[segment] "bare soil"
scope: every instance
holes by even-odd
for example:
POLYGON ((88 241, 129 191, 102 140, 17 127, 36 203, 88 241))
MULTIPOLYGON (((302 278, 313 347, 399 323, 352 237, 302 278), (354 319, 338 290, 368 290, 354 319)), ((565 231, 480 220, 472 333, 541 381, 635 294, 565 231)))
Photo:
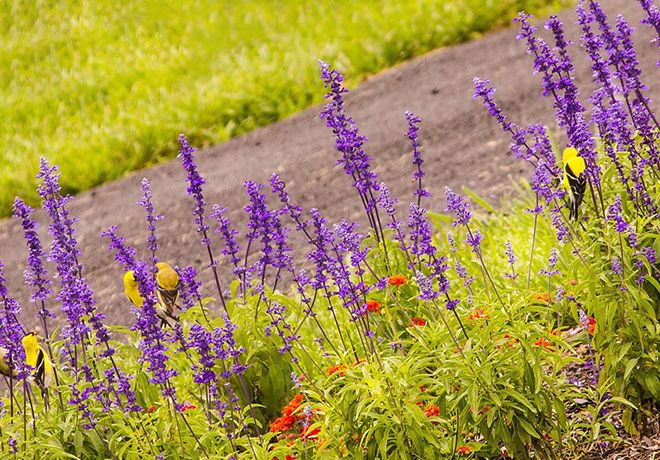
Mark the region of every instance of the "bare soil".
MULTIPOLYGON (((513 192, 512 183, 528 173, 524 165, 508 153, 508 140, 480 103, 472 100, 472 81, 475 76, 490 78, 497 89, 497 99, 512 121, 521 124, 539 121, 556 130, 551 102, 540 97, 541 79, 532 74, 532 61, 525 51, 525 45, 515 40, 516 28, 491 33, 480 40, 436 51, 370 78, 347 96, 347 108, 369 140, 367 147, 378 175, 405 204, 411 198, 415 185, 411 179, 411 154, 404 134, 406 127, 403 112, 409 110, 424 118, 420 134, 426 161, 426 185, 433 194, 430 209, 440 212, 444 207, 442 189, 447 185, 459 190, 464 184, 492 202, 506 202, 513 192)), ((198 157, 199 169, 207 181, 205 191, 208 204, 218 203, 229 208, 232 221, 243 231, 245 219, 242 210, 247 201, 241 185, 246 178, 265 183, 273 171, 279 172, 294 199, 305 208, 316 207, 334 222, 344 217, 362 222, 360 206, 349 180, 335 164, 336 156, 332 135, 319 117, 320 107, 316 106, 288 119, 204 151, 198 157)), ((191 200, 187 197, 184 173, 178 160, 173 160, 80 194, 71 201, 70 211, 80 219, 76 226, 86 276, 95 292, 99 308, 108 316, 107 324, 128 324, 131 320, 123 293, 121 273, 99 235, 105 229, 116 223, 134 246, 144 249, 145 227, 142 210, 134 204, 140 197, 140 182, 143 176, 151 180, 157 209, 167 218, 159 224, 160 257, 175 265, 195 265, 206 285, 212 280, 191 216, 191 200)), ((20 226, 14 219, 0 221, 0 257, 5 265, 11 295, 22 302, 26 325, 35 327, 34 307, 29 303, 29 292, 21 280, 26 254, 20 226)), ((655 65, 658 49, 648 28, 638 24, 642 14, 637 2, 630 0, 607 0, 602 2, 612 18, 620 11, 637 27, 636 42, 642 68, 652 98, 657 99, 660 83, 655 65)), ((576 79, 584 100, 592 91, 591 71, 584 55, 574 46, 573 54, 579 57, 576 79)), ((568 10, 559 15, 567 27, 567 36, 577 42, 579 36, 573 11, 568 10)), ((49 245, 43 212, 37 212, 44 241, 49 245)), ((292 245, 300 247, 301 238, 294 235, 292 245)))

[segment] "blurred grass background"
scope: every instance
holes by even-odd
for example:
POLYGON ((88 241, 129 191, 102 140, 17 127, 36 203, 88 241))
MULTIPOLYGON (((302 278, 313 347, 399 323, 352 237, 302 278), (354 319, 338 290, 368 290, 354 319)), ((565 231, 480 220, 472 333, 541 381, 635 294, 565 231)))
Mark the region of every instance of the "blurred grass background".
POLYGON ((195 145, 207 146, 273 122, 320 101, 323 93, 316 60, 322 58, 352 77, 351 86, 365 76, 438 47, 465 41, 493 28, 507 24, 520 9, 541 15, 567 4, 568 0, 455 0, 355 1, 183 0, 176 2, 152 0, 41 1, 0 0, 4 10, 0 18, 0 99, 0 216, 8 215, 15 194, 36 203, 35 179, 39 156, 44 156, 61 166, 64 190, 74 193, 175 156, 177 134, 184 131, 195 145))

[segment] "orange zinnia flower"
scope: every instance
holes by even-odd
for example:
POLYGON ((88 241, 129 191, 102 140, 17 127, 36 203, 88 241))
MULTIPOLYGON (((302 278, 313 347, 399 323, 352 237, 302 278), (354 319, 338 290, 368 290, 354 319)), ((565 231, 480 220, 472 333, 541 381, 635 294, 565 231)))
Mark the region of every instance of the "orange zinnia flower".
POLYGON ((345 370, 345 365, 341 364, 337 364, 339 365, 331 366, 328 370, 328 375, 330 376, 336 373, 340 376, 344 376, 345 375, 344 368, 345 370))
POLYGON ((303 398, 303 394, 302 393, 298 393, 283 409, 282 411, 282 415, 291 416, 300 406, 303 398))
POLYGON ((595 331, 596 323, 596 321, 594 317, 589 317, 588 320, 588 332, 590 335, 594 335, 595 331))
POLYGON ((547 292, 536 292, 538 293, 533 293, 531 297, 533 301, 540 301, 545 303, 549 303, 549 293, 547 292))
POLYGON ((488 312, 484 309, 475 308, 467 317, 467 320, 484 319, 490 318, 490 316, 488 312))
POLYGON ((534 344, 534 346, 538 346, 550 351, 553 351, 553 347, 552 342, 548 341, 543 338, 539 338, 534 344))
POLYGON ((273 433, 277 433, 291 429, 295 421, 294 417, 290 415, 283 415, 271 423, 269 430, 273 433))
POLYGON ((427 405, 424 409, 424 413, 425 413, 427 417, 437 416, 439 414, 439 410, 438 406, 432 403, 427 405))
POLYGON ((466 445, 461 445, 463 446, 458 446, 456 450, 458 454, 467 455, 471 454, 473 450, 472 449, 470 446, 466 445))
POLYGON ((426 325, 426 321, 424 319, 415 317, 413 318, 411 318, 411 324, 409 327, 419 326, 423 326, 426 325))
POLYGON ((388 285, 393 286, 400 286, 406 284, 407 280, 406 276, 400 275, 393 275, 388 278, 388 285))
POLYGON ((366 303, 367 309, 369 312, 377 314, 380 313, 381 304, 375 300, 368 300, 366 303))

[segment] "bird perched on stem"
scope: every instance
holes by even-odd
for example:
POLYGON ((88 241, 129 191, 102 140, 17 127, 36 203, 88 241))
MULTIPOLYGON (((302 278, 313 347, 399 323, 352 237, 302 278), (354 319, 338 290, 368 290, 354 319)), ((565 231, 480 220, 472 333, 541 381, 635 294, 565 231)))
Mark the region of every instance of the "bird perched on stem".
POLYGON ((54 371, 53 365, 48 355, 39 344, 37 335, 33 332, 29 332, 23 337, 22 342, 26 357, 26 363, 33 369, 32 374, 37 385, 40 389, 46 405, 48 404, 48 394, 47 390, 53 379, 54 371))
POLYGON ((584 158, 582 158, 574 147, 568 147, 563 152, 564 175, 563 180, 564 185, 568 192, 569 198, 569 214, 571 219, 578 220, 578 209, 584 197, 586 189, 586 176, 585 172, 586 166, 584 158))
MULTIPOLYGON (((170 320, 179 321, 179 317, 175 315, 175 311, 179 294, 179 276, 169 264, 162 262, 156 264, 157 271, 156 275, 158 304, 155 305, 157 315, 163 323, 171 326, 170 320)), ((124 283, 125 293, 127 297, 136 307, 141 308, 144 302, 144 298, 140 294, 133 270, 124 273, 124 283)))
POLYGON ((7 360, 8 351, 4 348, 0 347, 0 374, 9 377, 17 377, 16 371, 11 369, 10 363, 7 360))

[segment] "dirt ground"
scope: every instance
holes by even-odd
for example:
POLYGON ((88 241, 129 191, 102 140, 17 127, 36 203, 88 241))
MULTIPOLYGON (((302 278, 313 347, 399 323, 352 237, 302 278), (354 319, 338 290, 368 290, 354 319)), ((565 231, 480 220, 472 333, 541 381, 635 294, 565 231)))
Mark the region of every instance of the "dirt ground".
MULTIPOLYGON (((523 164, 508 154, 508 140, 478 101, 472 101, 472 79, 476 76, 490 78, 497 89, 496 98, 513 122, 521 124, 540 121, 555 129, 550 101, 539 98, 541 78, 532 74, 532 59, 526 55, 524 44, 515 40, 516 28, 490 34, 478 41, 436 51, 370 78, 348 96, 347 108, 369 140, 367 146, 377 173, 403 202, 408 202, 413 190, 410 148, 403 134, 406 128, 403 111, 410 110, 422 117, 421 139, 425 155, 426 183, 433 195, 430 209, 437 211, 443 210, 442 190, 445 184, 459 190, 464 184, 491 201, 506 201, 513 189, 512 183, 527 172, 523 164)), ((274 170, 286 180, 292 197, 305 208, 316 207, 333 221, 344 217, 362 222, 359 204, 349 180, 335 164, 336 155, 332 136, 320 118, 318 105, 286 120, 201 152, 198 165, 207 182, 205 191, 208 204, 218 203, 231 209, 230 217, 244 233, 242 208, 247 202, 241 185, 245 179, 265 182, 274 170)), ((76 227, 86 275, 95 292, 99 307, 108 317, 107 324, 125 324, 131 321, 124 298, 120 272, 99 236, 102 230, 116 223, 134 246, 144 248, 145 228, 142 210, 134 204, 140 197, 139 181, 146 176, 152 181, 156 207, 167 218, 159 224, 160 257, 174 264, 197 266, 206 285, 212 280, 191 217, 191 202, 185 193, 186 185, 179 161, 173 160, 78 195, 71 202, 70 211, 80 219, 76 227)), ((18 222, 9 219, 0 222, 0 257, 5 265, 11 295, 22 302, 26 324, 34 325, 34 310, 22 281, 26 250, 18 222)), ((655 63, 658 58, 658 48, 649 42, 652 36, 648 27, 639 25, 641 11, 636 0, 607 0, 602 2, 612 18, 620 11, 637 27, 636 43, 651 98, 657 99, 660 84, 655 63)), ((585 57, 581 55, 576 78, 584 100, 591 91, 591 72, 585 57)), ((579 36, 573 11, 566 11, 559 15, 568 27, 567 35, 577 42, 579 36)), ((43 213, 38 213, 39 222, 44 223, 43 213)), ((41 226, 44 241, 50 242, 41 226)), ((294 236, 294 246, 301 240, 294 236)))

